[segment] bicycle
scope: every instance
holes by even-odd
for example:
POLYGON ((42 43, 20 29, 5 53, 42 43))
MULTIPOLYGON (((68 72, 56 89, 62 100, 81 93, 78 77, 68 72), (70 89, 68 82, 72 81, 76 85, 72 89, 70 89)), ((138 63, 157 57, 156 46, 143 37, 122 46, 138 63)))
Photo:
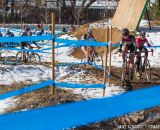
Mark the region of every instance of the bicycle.
MULTIPOLYGON (((92 54, 89 54, 88 62, 93 63, 97 64, 95 65, 99 65, 103 66, 103 53, 101 52, 99 53, 97 52, 93 49, 91 53, 92 54)), ((84 62, 85 60, 85 56, 86 55, 82 54, 81 62, 84 62)))
MULTIPOLYGON (((149 81, 151 80, 151 70, 150 63, 148 59, 149 58, 146 58, 144 54, 143 56, 141 55, 145 53, 145 51, 138 51, 136 55, 135 69, 135 73, 139 72, 140 76, 141 77, 137 77, 136 75, 137 79, 139 79, 143 77, 149 81), (142 59, 143 57, 143 61, 142 59)), ((153 55, 153 51, 149 51, 147 52, 152 52, 152 56, 153 55)))
POLYGON ((121 86, 124 86, 125 83, 130 82, 133 78, 132 72, 130 68, 130 58, 134 55, 133 51, 131 54, 131 52, 127 52, 125 56, 125 61, 122 66, 121 81, 121 86))
MULTIPOLYGON (((17 53, 16 56, 16 62, 20 63, 21 62, 22 62, 29 63, 27 62, 32 63, 37 63, 41 62, 41 60, 39 54, 31 51, 29 52, 23 51, 21 51, 17 53)), ((32 50, 33 50, 34 47, 31 47, 30 45, 29 49, 32 50)))

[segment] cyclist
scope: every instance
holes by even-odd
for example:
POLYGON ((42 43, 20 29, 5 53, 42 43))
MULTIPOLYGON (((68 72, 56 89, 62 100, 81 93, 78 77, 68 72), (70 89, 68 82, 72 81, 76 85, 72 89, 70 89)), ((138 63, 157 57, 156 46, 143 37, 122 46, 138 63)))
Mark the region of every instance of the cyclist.
MULTIPOLYGON (((14 37, 14 33, 12 32, 8 29, 5 35, 3 36, 6 37, 14 37)), ((4 44, 8 47, 14 47, 15 44, 11 42, 10 43, 6 43, 4 44)))
POLYGON ((26 25, 24 25, 20 33, 18 34, 21 35, 25 35, 25 33, 27 33, 31 31, 31 29, 26 25))
POLYGON ((38 24, 36 29, 35 30, 34 34, 35 33, 38 31, 39 31, 37 35, 40 36, 43 34, 44 34, 43 24, 42 26, 42 24, 38 24))
POLYGON ((67 30, 64 26, 61 31, 61 33, 66 33, 67 31, 67 30))
MULTIPOLYGON (((29 48, 33 48, 31 44, 37 45, 35 46, 39 49, 42 47, 39 47, 35 41, 32 42, 21 42, 21 49, 25 49, 25 47, 29 48)), ((23 32, 22 36, 32 36, 32 32, 30 31, 26 32, 23 32)))
POLYGON ((8 29, 4 37, 14 37, 14 33, 13 33, 8 29))
MULTIPOLYGON (((140 32, 139 33, 139 37, 136 38, 136 46, 137 52, 139 50, 140 51, 144 51, 145 53, 145 59, 144 59, 145 61, 148 57, 148 51, 146 47, 144 46, 145 44, 145 42, 150 49, 151 45, 151 43, 150 45, 146 37, 146 32, 142 31, 140 32)), ((140 58, 137 58, 136 62, 137 66, 137 75, 136 73, 137 77, 141 77, 140 76, 139 70, 140 58)))
POLYGON ((70 27, 70 32, 74 32, 75 31, 75 27, 76 26, 72 25, 70 27))
MULTIPOLYGON (((126 28, 125 27, 122 31, 122 38, 121 39, 119 51, 122 52, 123 65, 125 62, 125 57, 127 52, 129 51, 131 53, 135 51, 135 37, 131 35, 129 35, 129 30, 126 28)), ((130 61, 129 65, 130 63, 129 68, 131 69, 132 75, 133 77, 134 67, 134 55, 133 53, 130 57, 130 61)))
MULTIPOLYGON (((90 48, 89 53, 90 51, 89 55, 89 59, 92 63, 94 59, 93 60, 93 56, 95 52, 95 48, 92 46, 90 46, 90 48)), ((93 35, 93 32, 91 28, 88 33, 88 41, 92 42, 96 41, 93 35)))
MULTIPOLYGON (((82 46, 81 49, 83 53, 84 57, 84 60, 87 61, 88 60, 87 55, 87 46, 82 46)), ((81 39, 82 40, 87 41, 88 37, 87 34, 84 34, 81 39)))

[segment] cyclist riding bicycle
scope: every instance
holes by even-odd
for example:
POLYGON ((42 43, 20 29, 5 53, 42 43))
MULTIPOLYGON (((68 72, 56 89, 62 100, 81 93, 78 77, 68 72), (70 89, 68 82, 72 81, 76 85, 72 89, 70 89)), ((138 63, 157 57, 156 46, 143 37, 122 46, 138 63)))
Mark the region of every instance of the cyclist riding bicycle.
MULTIPOLYGON (((93 60, 93 55, 95 52, 95 48, 92 46, 89 47, 89 53, 87 58, 87 46, 82 46, 81 49, 84 54, 84 57, 86 61, 87 59, 91 62, 93 62, 94 58, 93 60), (88 59, 88 57, 89 57, 89 58, 88 59)), ((82 40, 90 41, 91 42, 95 41, 95 39, 92 33, 92 31, 91 29, 88 33, 88 34, 89 35, 85 34, 84 35, 82 38, 82 40)))
POLYGON ((25 33, 27 33, 31 32, 31 29, 27 26, 29 25, 24 25, 20 33, 18 34, 21 35, 25 35, 25 33))
POLYGON ((37 35, 40 36, 43 34, 44 34, 43 24, 42 26, 42 24, 38 24, 36 29, 35 30, 34 34, 35 33, 38 31, 37 35))
MULTIPOLYGON (((84 57, 84 59, 86 62, 88 58, 87 57, 87 46, 82 46, 81 49, 83 53, 84 57)), ((87 40, 88 38, 87 34, 84 34, 81 39, 82 40, 88 41, 87 40)))
MULTIPOLYGON (((8 29, 5 35, 3 36, 6 37, 14 37, 14 33, 12 32, 8 29)), ((11 42, 9 43, 4 43, 5 46, 10 47, 14 47, 15 44, 11 42)))
POLYGON ((12 32, 8 29, 4 37, 14 37, 14 33, 12 32))
MULTIPOLYGON (((150 45, 146 37, 146 32, 142 31, 140 32, 139 33, 139 37, 136 38, 136 46, 137 52, 139 50, 140 51, 144 51, 145 55, 145 57, 144 62, 148 57, 148 51, 146 47, 144 46, 145 44, 145 42, 150 49, 151 45, 151 43, 150 45)), ((137 70, 137 75, 136 73, 137 77, 140 77, 139 68, 139 66, 140 61, 139 57, 136 61, 137 67, 138 65, 137 70)))
MULTIPOLYGON (((29 48, 33 48, 31 44, 33 44, 39 49, 42 47, 39 47, 35 41, 31 41, 33 42, 21 42, 21 49, 25 49, 25 47, 29 48)), ((26 32, 23 32, 22 36, 32 36, 32 32, 30 31, 26 32)))
MULTIPOLYGON (((123 65, 125 62, 125 57, 127 52, 129 51, 130 53, 134 53, 135 49, 135 37, 131 35, 129 35, 129 30, 126 28, 125 27, 122 31, 122 38, 120 44, 119 51, 122 52, 123 65)), ((134 54, 131 55, 129 61, 130 59, 130 63, 129 67, 131 70, 133 76, 134 68, 134 54)))

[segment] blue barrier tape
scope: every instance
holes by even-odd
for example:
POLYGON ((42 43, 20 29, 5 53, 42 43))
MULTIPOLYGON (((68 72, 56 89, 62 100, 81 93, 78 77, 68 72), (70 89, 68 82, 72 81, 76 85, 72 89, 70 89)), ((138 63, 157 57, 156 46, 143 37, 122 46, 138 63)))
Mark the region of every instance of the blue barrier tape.
POLYGON ((100 47, 102 46, 103 47, 104 46, 108 46, 108 43, 104 42, 91 41, 79 40, 69 40, 57 38, 56 37, 55 42, 62 43, 64 43, 71 44, 77 47, 80 46, 94 46, 97 47, 95 46, 100 47))
POLYGON ((11 97, 16 96, 18 96, 32 91, 48 86, 53 84, 57 87, 61 87, 74 88, 105 88, 105 85, 103 84, 78 84, 68 83, 60 82, 62 83, 58 82, 60 83, 54 83, 54 81, 52 80, 48 80, 50 81, 43 82, 39 84, 35 85, 34 85, 27 87, 17 90, 16 90, 6 93, 0 95, 0 100, 11 97))
POLYGON ((17 42, 30 41, 34 41, 49 40, 53 40, 54 38, 54 36, 50 35, 45 35, 43 36, 25 36, 11 37, 0 37, 0 42, 15 42, 16 43, 17 42))
POLYGON ((54 84, 54 81, 52 80, 48 80, 50 81, 43 82, 39 84, 35 85, 34 85, 27 87, 17 90, 6 93, 0 95, 0 100, 11 97, 16 96, 17 96, 30 92, 44 87, 54 84))
MULTIPOLYGON (((96 68, 102 70, 104 70, 104 67, 101 66, 91 62, 90 64, 96 68)), ((108 74, 108 78, 112 78, 113 76, 111 74, 110 76, 108 70, 106 70, 108 74)))
POLYGON ((0 48, 0 50, 6 50, 19 51, 29 52, 42 53, 47 53, 49 52, 45 52, 41 50, 37 50, 25 49, 15 48, 11 48, 7 47, 9 48, 0 48))
POLYGON ((21 129, 22 130, 33 130, 31 129, 38 130, 59 130, 76 127, 89 124, 91 123, 98 122, 124 115, 132 112, 136 112, 139 111, 160 105, 160 98, 159 94, 160 90, 160 86, 156 86, 158 87, 153 87, 139 90, 126 93, 116 96, 108 98, 96 99, 95 99, 73 103, 60 105, 49 107, 32 110, 3 115, 0 116, 0 126, 2 130, 6 130, 10 129, 15 130, 21 129))
POLYGON ((66 83, 62 82, 60 83, 55 83, 56 88, 57 87, 61 87, 60 88, 62 87, 69 88, 105 88, 105 85, 103 84, 80 84, 66 83))
POLYGON ((70 63, 58 63, 54 65, 57 66, 70 66, 83 65, 88 64, 88 62, 81 62, 77 63, 74 62, 70 63))

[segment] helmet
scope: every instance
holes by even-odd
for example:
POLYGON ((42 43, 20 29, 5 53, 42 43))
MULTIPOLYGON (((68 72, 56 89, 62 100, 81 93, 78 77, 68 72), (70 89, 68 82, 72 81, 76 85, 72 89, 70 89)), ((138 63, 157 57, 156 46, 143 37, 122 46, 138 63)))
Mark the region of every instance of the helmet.
POLYGON ((39 28, 42 26, 39 24, 36 26, 39 28))
POLYGON ((125 27, 122 31, 122 35, 124 36, 128 36, 129 34, 129 30, 126 28, 125 27))
POLYGON ((140 34, 138 35, 142 36, 146 36, 146 32, 144 31, 142 31, 138 33, 140 34))

